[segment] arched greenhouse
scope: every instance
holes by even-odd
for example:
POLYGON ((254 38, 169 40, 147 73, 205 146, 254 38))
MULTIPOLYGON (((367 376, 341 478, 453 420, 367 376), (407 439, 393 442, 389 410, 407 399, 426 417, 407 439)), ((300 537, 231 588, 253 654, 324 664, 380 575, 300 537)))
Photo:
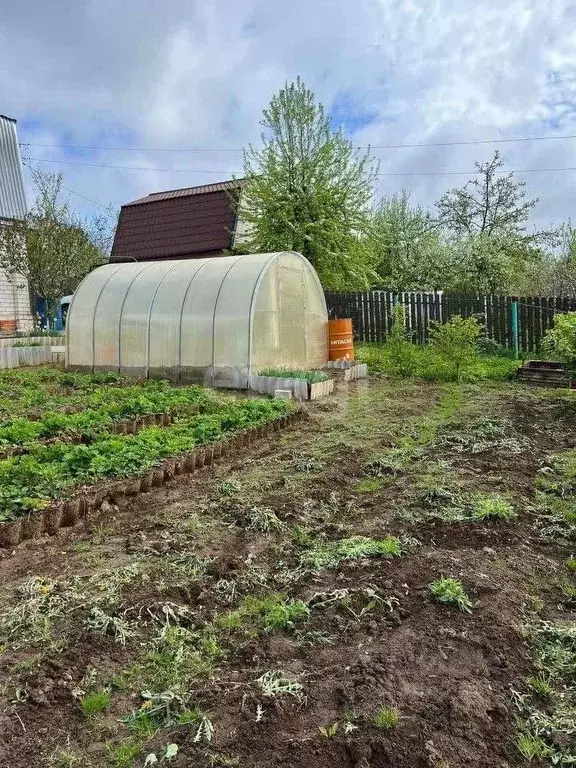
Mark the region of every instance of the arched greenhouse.
POLYGON ((67 317, 66 358, 68 369, 82 371, 114 371, 129 375, 165 378, 182 382, 201 382, 211 386, 247 388, 250 374, 269 366, 285 366, 308 369, 324 367, 327 359, 327 313, 323 290, 314 269, 304 257, 294 251, 199 259, 111 264, 100 267, 88 274, 74 294, 67 317))

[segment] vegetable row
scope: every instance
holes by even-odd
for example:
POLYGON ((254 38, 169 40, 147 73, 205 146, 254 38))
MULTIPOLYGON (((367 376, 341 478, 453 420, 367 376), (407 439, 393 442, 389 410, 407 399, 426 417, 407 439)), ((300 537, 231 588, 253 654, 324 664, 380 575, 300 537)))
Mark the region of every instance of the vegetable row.
POLYGON ((76 487, 94 483, 103 478, 115 478, 142 473, 166 459, 184 454, 195 447, 213 443, 232 433, 254 426, 263 425, 289 410, 291 406, 287 401, 214 398, 212 411, 178 421, 171 426, 144 428, 135 434, 121 435, 100 434, 89 445, 72 445, 62 442, 32 447, 29 454, 11 457, 0 461, 0 522, 14 520, 36 510, 43 509, 52 501, 69 497, 76 487))

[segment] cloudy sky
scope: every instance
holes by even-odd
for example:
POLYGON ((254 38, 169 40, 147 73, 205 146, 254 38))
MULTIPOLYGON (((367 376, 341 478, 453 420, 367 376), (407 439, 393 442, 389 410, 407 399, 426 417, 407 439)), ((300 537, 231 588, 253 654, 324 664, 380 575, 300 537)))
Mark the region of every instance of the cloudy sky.
MULTIPOLYGON (((0 0, 0 112, 17 118, 24 156, 44 169, 61 171, 79 211, 98 211, 97 203, 118 205, 149 192, 222 180, 242 170, 240 149, 248 142, 258 142, 260 114, 274 91, 299 74, 314 89, 335 121, 360 145, 434 144, 576 134, 576 4, 565 0, 175 0, 17 0, 0 0)), ((522 173, 531 194, 541 198, 534 220, 543 225, 576 217, 576 139, 373 149, 381 163, 378 196, 408 188, 414 200, 431 205, 445 189, 464 182, 475 161, 488 159, 499 146, 508 169, 575 169, 522 173)))

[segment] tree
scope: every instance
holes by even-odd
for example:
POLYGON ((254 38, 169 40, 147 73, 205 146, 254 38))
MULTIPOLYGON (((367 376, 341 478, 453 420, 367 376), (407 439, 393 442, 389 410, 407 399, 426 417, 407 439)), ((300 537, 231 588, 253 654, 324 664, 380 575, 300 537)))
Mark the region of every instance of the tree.
POLYGON ((529 215, 539 200, 526 198, 525 182, 514 180, 514 173, 502 174, 501 170, 503 163, 497 151, 491 161, 475 164, 478 171, 478 178, 470 180, 461 188, 452 189, 445 193, 437 203, 438 221, 449 238, 456 242, 462 253, 460 274, 458 282, 466 284, 460 287, 479 292, 488 291, 507 290, 510 278, 517 278, 532 263, 539 261, 542 257, 542 246, 554 243, 557 233, 543 230, 527 232, 529 215))
POLYGON ((98 224, 91 232, 90 225, 71 211, 68 202, 62 200, 63 179, 61 174, 47 174, 34 169, 33 179, 37 194, 35 202, 29 214, 22 221, 15 221, 0 229, 0 267, 8 274, 25 278, 34 294, 45 300, 49 317, 54 315, 60 298, 73 292, 83 277, 94 267, 104 262, 106 254, 102 251, 106 238, 104 226, 98 224))
POLYGON ((295 83, 288 84, 272 97, 269 107, 263 113, 262 148, 256 149, 251 146, 244 153, 244 182, 239 204, 239 215, 248 227, 243 246, 252 251, 294 250, 301 253, 313 264, 326 288, 367 288, 373 279, 373 255, 364 237, 369 225, 369 209, 377 167, 367 152, 360 154, 340 131, 334 131, 322 105, 317 103, 314 93, 298 78, 295 83))
POLYGON ((411 205, 408 192, 404 191, 399 195, 383 198, 373 213, 370 237, 376 258, 375 268, 378 274, 378 287, 400 290, 426 290, 444 287, 445 275, 447 267, 445 251, 439 237, 438 226, 430 213, 421 207, 411 205))
POLYGON ((432 326, 430 333, 430 342, 441 358, 449 365, 453 367, 456 379, 460 380, 462 370, 473 363, 478 355, 480 338, 482 327, 476 317, 465 318, 459 315, 454 315, 444 324, 437 322, 432 326))

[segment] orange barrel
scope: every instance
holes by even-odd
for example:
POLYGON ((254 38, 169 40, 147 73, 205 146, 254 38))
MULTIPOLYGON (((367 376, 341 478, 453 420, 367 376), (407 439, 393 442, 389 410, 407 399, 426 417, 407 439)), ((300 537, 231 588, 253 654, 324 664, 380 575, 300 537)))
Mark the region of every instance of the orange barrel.
POLYGON ((349 317, 346 319, 339 319, 329 320, 329 360, 354 360, 354 351, 352 321, 349 317))
POLYGON ((11 334, 17 331, 17 320, 10 320, 4 319, 0 321, 0 333, 11 334))

